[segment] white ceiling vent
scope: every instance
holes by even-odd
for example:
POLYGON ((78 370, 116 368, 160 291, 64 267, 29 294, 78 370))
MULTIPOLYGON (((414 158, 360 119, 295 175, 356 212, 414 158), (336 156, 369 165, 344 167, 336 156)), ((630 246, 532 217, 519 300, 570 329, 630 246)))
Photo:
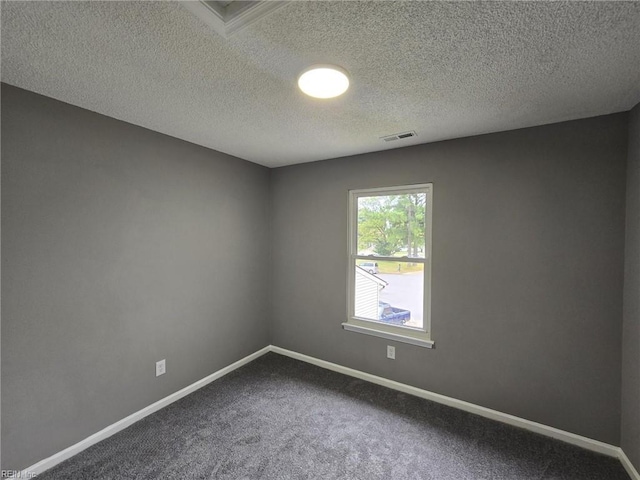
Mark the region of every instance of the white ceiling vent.
POLYGON ((409 132, 404 132, 386 136, 381 137, 379 138, 385 142, 389 142, 393 141, 406 139, 416 137, 417 135, 415 131, 407 131, 409 132))
POLYGON ((180 3, 211 27, 218 33, 226 38, 262 18, 277 9, 289 3, 285 1, 265 0, 246 1, 240 0, 224 0, 220 1, 206 0, 201 0, 197 1, 185 1, 180 3))

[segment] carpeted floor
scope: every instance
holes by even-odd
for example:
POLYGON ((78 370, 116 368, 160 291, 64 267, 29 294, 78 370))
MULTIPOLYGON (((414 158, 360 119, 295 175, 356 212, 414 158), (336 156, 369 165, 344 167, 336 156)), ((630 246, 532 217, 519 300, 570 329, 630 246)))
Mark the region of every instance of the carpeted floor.
POLYGON ((616 460, 529 432, 274 354, 270 353, 220 379, 42 474, 38 480, 61 479, 377 479, 489 480, 510 479, 561 480, 629 480, 621 464, 616 460))

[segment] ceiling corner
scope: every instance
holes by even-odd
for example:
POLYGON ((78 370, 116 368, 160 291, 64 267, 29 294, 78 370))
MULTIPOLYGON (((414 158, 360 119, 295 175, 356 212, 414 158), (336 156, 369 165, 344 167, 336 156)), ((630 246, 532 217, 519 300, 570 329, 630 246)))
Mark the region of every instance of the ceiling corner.
POLYGON ((181 2, 184 7, 204 22, 220 35, 227 38, 268 15, 289 2, 285 1, 269 0, 256 0, 252 1, 232 0, 221 1, 209 0, 200 0, 181 2))

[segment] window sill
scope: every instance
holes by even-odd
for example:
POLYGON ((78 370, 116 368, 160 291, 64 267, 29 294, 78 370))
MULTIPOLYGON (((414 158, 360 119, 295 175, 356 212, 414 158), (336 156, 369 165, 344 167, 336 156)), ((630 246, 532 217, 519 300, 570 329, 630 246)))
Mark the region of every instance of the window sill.
POLYGON ((401 342, 427 348, 434 348, 434 341, 396 333, 388 332, 353 324, 346 322, 341 324, 344 330, 355 332, 401 342))

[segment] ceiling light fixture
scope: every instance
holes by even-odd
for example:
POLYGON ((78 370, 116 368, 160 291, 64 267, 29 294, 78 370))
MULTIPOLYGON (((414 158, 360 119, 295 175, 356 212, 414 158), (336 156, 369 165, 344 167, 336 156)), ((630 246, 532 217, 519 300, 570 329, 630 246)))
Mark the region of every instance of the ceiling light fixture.
POLYGON ((340 67, 332 65, 313 65, 302 72, 298 78, 298 85, 302 92, 312 97, 324 99, 336 97, 344 93, 349 88, 349 78, 347 72, 340 67))

